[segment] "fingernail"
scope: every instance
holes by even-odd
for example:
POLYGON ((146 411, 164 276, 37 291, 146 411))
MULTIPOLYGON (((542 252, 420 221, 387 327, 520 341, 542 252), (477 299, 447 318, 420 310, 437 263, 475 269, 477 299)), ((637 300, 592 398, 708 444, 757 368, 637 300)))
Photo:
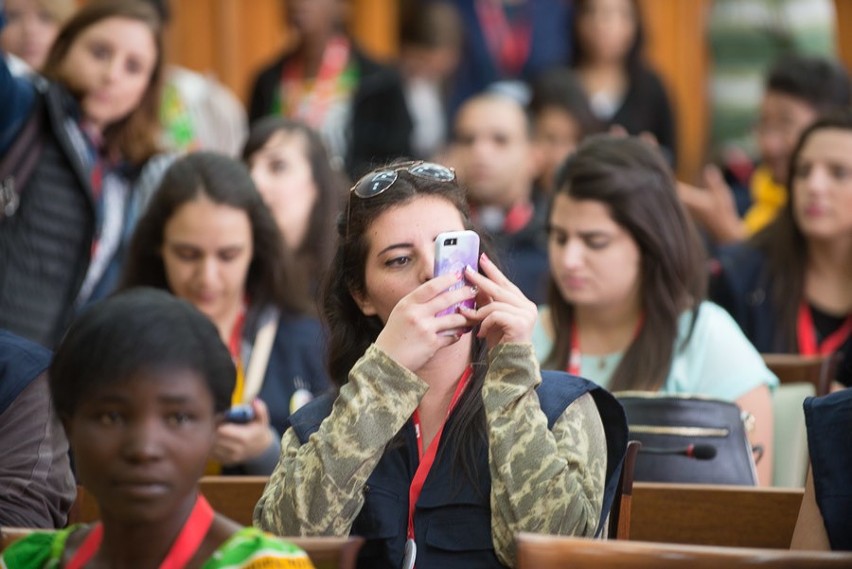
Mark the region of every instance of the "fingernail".
POLYGON ((468 265, 466 265, 464 270, 467 272, 472 273, 472 274, 476 272, 472 266, 468 265))
POLYGON ((487 254, 483 252, 480 257, 480 259, 481 261, 490 262, 490 260, 487 254))
POLYGON ((476 295, 478 292, 478 287, 474 285, 475 286, 470 286, 470 294, 472 295, 476 295))

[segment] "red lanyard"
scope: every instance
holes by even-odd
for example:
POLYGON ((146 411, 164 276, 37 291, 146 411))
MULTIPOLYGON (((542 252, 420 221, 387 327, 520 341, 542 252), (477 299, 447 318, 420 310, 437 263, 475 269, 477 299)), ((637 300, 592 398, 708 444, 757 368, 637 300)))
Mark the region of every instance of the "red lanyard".
POLYGON ((799 353, 803 355, 831 355, 843 345, 852 333, 852 315, 848 316, 840 327, 826 337, 821 343, 817 342, 816 333, 811 312, 806 302, 802 301, 799 306, 797 322, 797 332, 799 353))
POLYGON ((339 78, 348 65, 350 52, 349 42, 345 37, 339 36, 330 39, 324 50, 313 88, 309 91, 305 87, 306 80, 301 61, 294 61, 282 68, 281 87, 282 113, 291 118, 303 120, 311 127, 318 128, 322 125, 328 110, 332 103, 339 78), (282 104, 286 97, 287 105, 282 104))
POLYGON ((447 419, 457 404, 460 397, 469 382, 473 370, 472 366, 468 366, 460 378, 452 398, 444 421, 427 449, 422 449, 421 425, 418 410, 414 411, 412 418, 414 425, 420 462, 417 468, 410 486, 409 495, 408 530, 408 539, 414 539, 414 528, 413 517, 416 503, 422 491, 423 486, 435 460, 444 427, 447 419))
MULTIPOLYGON (((570 375, 581 376, 581 367, 582 355, 579 344, 579 336, 575 320, 571 322, 571 328, 570 345, 571 347, 568 362, 566 370, 570 375)), ((644 314, 641 314, 634 335, 634 339, 638 336, 644 324, 644 314)))
POLYGON ((520 73, 529 56, 532 40, 532 27, 527 16, 520 22, 510 23, 507 18, 504 9, 500 0, 476 0, 475 5, 477 16, 491 56, 502 76, 517 77, 520 73))
POLYGON ((245 304, 243 304, 233 326, 229 340, 228 347, 232 357, 235 363, 240 361, 241 357, 241 349, 245 316, 245 304))
MULTIPOLYGON (((198 550, 211 525, 215 515, 213 510, 205 498, 199 494, 188 518, 160 566, 160 569, 180 569, 186 566, 198 550)), ((66 569, 81 569, 92 559, 99 549, 103 538, 103 525, 99 522, 90 532, 66 566, 66 569)))

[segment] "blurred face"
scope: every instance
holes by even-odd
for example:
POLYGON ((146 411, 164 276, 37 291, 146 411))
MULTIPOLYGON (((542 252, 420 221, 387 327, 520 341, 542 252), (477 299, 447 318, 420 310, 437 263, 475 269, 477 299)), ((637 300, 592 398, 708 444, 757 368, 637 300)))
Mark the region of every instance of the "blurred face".
POLYGON ((641 254, 638 246, 630 234, 613 220, 607 207, 603 203, 591 200, 576 200, 563 194, 555 196, 549 223, 548 252, 552 277, 565 300, 576 307, 605 309, 619 307, 637 306, 640 301, 641 254))
POLYGON ((95 496, 105 518, 127 522, 148 522, 165 520, 185 512, 194 503, 197 481, 202 475, 213 444, 216 428, 213 397, 203 378, 193 371, 179 369, 167 371, 139 371, 126 380, 102 386, 86 397, 65 424, 80 479, 95 496))
POLYGON ((101 130, 125 117, 139 105, 149 85, 157 60, 157 50, 154 36, 147 25, 137 20, 117 17, 100 20, 83 31, 72 44, 61 65, 61 74, 73 92, 79 94, 83 114, 92 125, 101 130))
POLYGON ((250 159, 252 177, 267 205, 272 212, 289 248, 296 250, 302 245, 309 226, 310 218, 319 196, 307 154, 306 142, 301 134, 279 131, 257 152, 250 159))
POLYGON ((3 50, 20 58, 35 70, 40 69, 44 63, 50 48, 59 30, 59 24, 48 11, 42 8, 37 0, 6 0, 6 26, 0 34, 0 46, 3 50))
POLYGON ((817 111, 809 104, 800 99, 786 94, 769 91, 765 94, 761 103, 759 121, 756 127, 756 136, 762 162, 768 167, 775 182, 782 185, 786 184, 790 158, 800 135, 818 116, 817 111))
POLYGON ((815 132, 809 136, 796 161, 795 177, 792 181, 794 217, 803 234, 810 240, 848 240, 852 235, 852 131, 839 129, 824 129, 815 132))
POLYGON ((215 203, 203 195, 178 207, 164 227, 163 245, 161 251, 168 285, 173 294, 188 301, 218 325, 226 324, 239 311, 245 296, 245 284, 253 254, 253 241, 251 223, 246 212, 231 206, 215 203))
POLYGON ((372 223, 366 234, 369 244, 365 267, 365 292, 354 296, 364 315, 377 316, 384 324, 398 301, 433 276, 435 239, 442 232, 464 229, 462 217, 455 205, 440 197, 424 196, 385 211, 372 223))
POLYGON ((456 119, 455 130, 454 158, 459 179, 468 189, 473 202, 486 205, 496 205, 507 208, 529 197, 534 170, 531 141, 529 137, 526 118, 519 104, 498 98, 473 100, 462 107, 456 119))
POLYGON ((548 189, 552 188, 557 169, 566 158, 570 154, 576 149, 581 137, 581 128, 571 114, 561 109, 554 107, 547 107, 540 112, 535 120, 535 142, 537 146, 541 167, 540 173, 542 185, 548 189))
POLYGON ((344 19, 346 7, 346 0, 285 0, 288 22, 304 36, 316 36, 325 35, 333 31, 344 19))
POLYGON ((636 17, 631 0, 590 0, 579 14, 578 29, 579 39, 591 60, 599 62, 609 62, 620 61, 626 57, 634 41, 636 33, 636 17))

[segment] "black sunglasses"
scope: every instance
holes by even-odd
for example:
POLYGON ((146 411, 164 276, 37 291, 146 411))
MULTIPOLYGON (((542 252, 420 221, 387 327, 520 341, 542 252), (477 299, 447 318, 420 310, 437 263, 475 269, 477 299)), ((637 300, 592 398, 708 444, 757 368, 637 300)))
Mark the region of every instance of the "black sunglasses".
POLYGON ((456 178, 455 170, 439 164, 421 161, 403 163, 389 168, 368 173, 364 176, 351 188, 347 205, 346 235, 348 239, 352 194, 362 199, 368 199, 384 193, 397 181, 399 171, 405 171, 420 178, 440 182, 453 182, 456 178))

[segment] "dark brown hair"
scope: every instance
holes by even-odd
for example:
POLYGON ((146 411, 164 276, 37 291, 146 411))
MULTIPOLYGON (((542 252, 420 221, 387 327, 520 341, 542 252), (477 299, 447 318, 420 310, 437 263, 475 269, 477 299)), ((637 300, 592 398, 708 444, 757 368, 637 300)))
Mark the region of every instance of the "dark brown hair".
MULTIPOLYGON (((640 251, 640 296, 644 318, 642 327, 613 374, 608 387, 612 390, 657 390, 664 384, 676 349, 679 317, 684 310, 693 310, 693 327, 699 306, 705 295, 706 283, 703 249, 695 228, 679 202, 672 173, 661 154, 649 144, 635 137, 622 137, 600 134, 587 138, 561 168, 554 196, 563 195, 576 200, 590 200, 604 204, 615 222, 629 233, 640 251)), ((574 307, 565 300, 551 277, 547 295, 556 336, 553 350, 543 365, 550 368, 565 369, 568 361, 574 307)), ((686 345, 691 335, 691 330, 682 344, 686 345)))
POLYGON ((212 152, 197 152, 179 159, 167 170, 159 187, 145 213, 138 223, 131 241, 120 289, 146 285, 170 291, 161 252, 165 227, 168 221, 181 206, 204 195, 216 204, 224 204, 243 211, 248 215, 252 231, 253 253, 246 279, 246 292, 252 304, 252 311, 271 305, 295 314, 310 313, 310 306, 305 298, 304 289, 276 224, 244 165, 235 159, 212 152))
POLYGON ((838 129, 852 132, 852 111, 846 110, 822 117, 806 128, 800 136, 790 159, 787 187, 788 200, 776 219, 748 242, 767 256, 768 266, 773 291, 771 301, 778 318, 779 325, 775 341, 793 351, 797 351, 797 335, 796 328, 799 300, 804 297, 805 277, 807 262, 807 239, 796 223, 793 213, 795 197, 793 189, 797 173, 799 156, 810 137, 821 130, 838 129))
POLYGON ((90 27, 108 18, 122 18, 141 22, 150 29, 156 48, 156 59, 147 88, 138 106, 125 117, 106 127, 104 134, 106 150, 111 153, 117 153, 132 164, 138 166, 160 151, 159 144, 161 129, 159 114, 164 63, 163 58, 163 44, 160 18, 147 3, 123 0, 100 0, 88 3, 66 22, 60 31, 49 52, 42 71, 46 78, 68 85, 68 78, 63 72, 63 63, 68 53, 81 34, 90 27))
POLYGON ((345 196, 346 178, 332 167, 326 148, 318 133, 304 123, 277 116, 270 116, 259 120, 252 125, 242 152, 242 160, 250 167, 255 154, 264 147, 273 136, 279 132, 299 135, 304 142, 306 155, 318 193, 317 199, 311 212, 307 231, 301 245, 294 252, 297 264, 307 269, 307 281, 312 286, 319 286, 332 261, 336 242, 334 238, 336 233, 334 224, 341 209, 342 201, 345 196))

